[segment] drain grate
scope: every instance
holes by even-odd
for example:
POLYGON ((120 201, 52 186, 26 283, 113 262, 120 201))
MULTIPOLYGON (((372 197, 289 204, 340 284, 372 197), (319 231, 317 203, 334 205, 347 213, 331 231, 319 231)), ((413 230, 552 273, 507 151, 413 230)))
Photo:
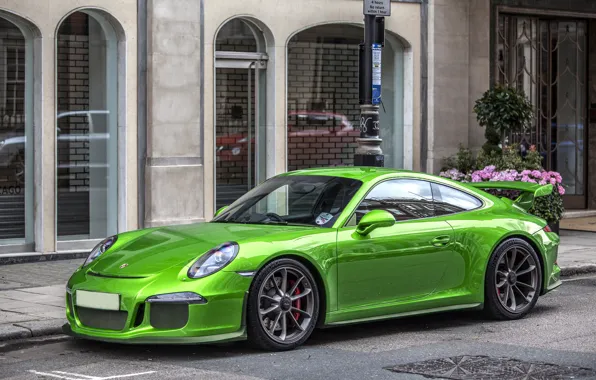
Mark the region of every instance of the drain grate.
POLYGON ((454 357, 444 358, 411 363, 387 368, 389 371, 421 375, 430 378, 464 380, 503 380, 524 379, 533 380, 572 379, 587 376, 596 376, 596 372, 592 369, 535 362, 527 362, 506 358, 495 358, 484 356, 458 356, 454 357))

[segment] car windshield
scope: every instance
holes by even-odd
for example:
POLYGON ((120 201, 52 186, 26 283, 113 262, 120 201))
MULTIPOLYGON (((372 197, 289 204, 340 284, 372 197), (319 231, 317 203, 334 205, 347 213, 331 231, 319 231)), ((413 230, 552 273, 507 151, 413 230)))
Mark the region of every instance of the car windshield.
POLYGON ((299 225, 325 227, 331 227, 362 184, 361 181, 345 178, 327 176, 305 175, 298 176, 285 176, 275 177, 258 186, 242 196, 211 221, 217 223, 277 224, 290 225, 299 225))

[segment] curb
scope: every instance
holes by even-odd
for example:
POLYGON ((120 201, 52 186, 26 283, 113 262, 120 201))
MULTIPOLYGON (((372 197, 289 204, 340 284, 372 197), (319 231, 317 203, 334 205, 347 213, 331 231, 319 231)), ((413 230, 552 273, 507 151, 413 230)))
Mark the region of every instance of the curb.
POLYGON ((16 341, 33 338, 45 337, 63 334, 62 327, 66 320, 63 319, 49 319, 51 320, 46 320, 14 323, 5 325, 0 325, 0 350, 6 342, 16 341))
POLYGON ((0 341, 0 353, 7 352, 24 349, 30 347, 62 342, 73 339, 73 338, 63 334, 58 335, 52 335, 21 339, 16 340, 0 341))
POLYGON ((0 257, 0 265, 7 265, 18 264, 31 263, 45 261, 69 260, 78 259, 84 259, 89 256, 89 252, 69 252, 67 253, 35 254, 30 254, 10 256, 0 257))
POLYGON ((584 265, 581 265, 565 267, 561 268, 561 277, 570 277, 578 275, 596 273, 596 265, 592 264, 588 264, 584 265))

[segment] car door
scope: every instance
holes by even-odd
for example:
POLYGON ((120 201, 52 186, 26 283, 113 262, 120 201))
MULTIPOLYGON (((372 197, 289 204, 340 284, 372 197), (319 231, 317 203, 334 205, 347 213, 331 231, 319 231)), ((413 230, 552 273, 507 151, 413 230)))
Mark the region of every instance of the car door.
POLYGON ((450 225, 445 221, 435 217, 431 186, 430 182, 414 179, 396 179, 380 183, 374 187, 360 204, 347 226, 338 230, 338 308, 343 310, 425 297, 444 287, 443 279, 448 271, 461 260, 452 249, 453 231, 450 225), (355 232, 356 226, 363 214, 376 209, 385 210, 393 214, 397 223, 391 227, 377 228, 364 238, 355 232))

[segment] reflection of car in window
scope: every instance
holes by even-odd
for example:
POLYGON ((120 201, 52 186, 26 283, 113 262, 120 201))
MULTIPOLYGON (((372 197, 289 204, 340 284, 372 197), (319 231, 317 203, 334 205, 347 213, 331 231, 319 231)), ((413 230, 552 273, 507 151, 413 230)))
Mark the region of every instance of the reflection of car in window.
MULTIPOLYGON (((290 111, 288 114, 288 124, 287 129, 288 143, 292 143, 293 138, 308 137, 318 137, 327 136, 332 137, 359 136, 359 132, 347 118, 345 115, 330 112, 316 111, 290 111)), ((240 156, 239 160, 246 160, 249 136, 247 132, 226 134, 216 137, 216 151, 217 159, 226 161, 230 160, 237 161, 239 158, 230 158, 236 156, 240 156)), ((250 140, 253 148, 256 140, 253 132, 250 140)))
MULTIPOLYGON (((109 138, 109 133, 105 132, 106 119, 109 114, 108 110, 93 110, 89 111, 76 111, 62 112, 57 115, 57 126, 56 130, 58 147, 56 147, 58 152, 64 149, 68 149, 68 144, 75 142, 89 143, 91 141, 107 141, 109 138), (71 124, 83 126, 79 129, 69 127, 71 124), (70 118, 80 118, 75 122, 70 122, 70 118)), ((15 181, 19 183, 24 183, 24 165, 26 137, 22 131, 18 134, 12 132, 0 137, 0 168, 23 168, 15 172, 15 181)), ((74 167, 90 167, 89 159, 75 161, 58 156, 58 169, 68 169, 74 167)), ((92 162, 93 167, 107 167, 107 162, 92 162)))

